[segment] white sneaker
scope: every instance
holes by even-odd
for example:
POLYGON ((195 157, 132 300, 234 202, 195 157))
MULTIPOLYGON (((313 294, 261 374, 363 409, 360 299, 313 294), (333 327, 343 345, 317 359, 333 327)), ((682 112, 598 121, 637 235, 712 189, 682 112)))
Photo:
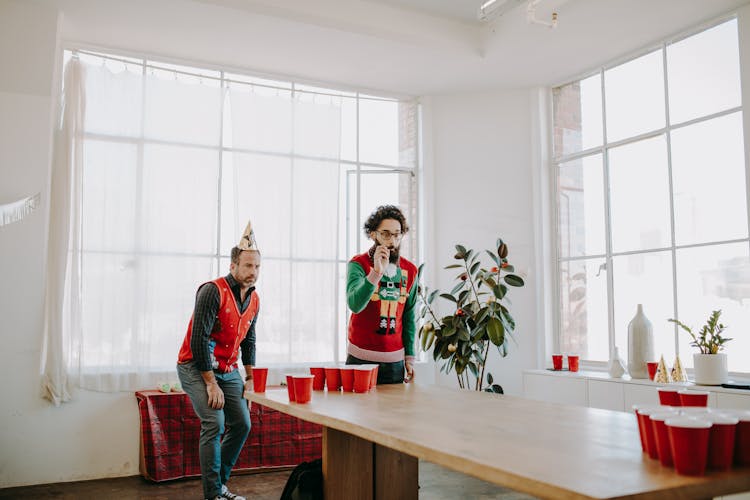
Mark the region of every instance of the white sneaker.
POLYGON ((229 491, 229 490, 226 485, 222 486, 221 496, 223 499, 232 500, 246 500, 246 498, 240 495, 235 494, 229 491))

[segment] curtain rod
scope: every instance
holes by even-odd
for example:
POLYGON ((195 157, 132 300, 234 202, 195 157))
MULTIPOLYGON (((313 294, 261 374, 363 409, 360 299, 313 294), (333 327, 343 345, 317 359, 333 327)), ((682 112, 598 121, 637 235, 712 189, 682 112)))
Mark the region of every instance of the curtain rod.
MULTIPOLYGON (((282 90, 294 93, 302 93, 342 98, 352 98, 388 102, 409 102, 396 99, 374 97, 362 97, 359 92, 351 92, 352 95, 328 93, 295 88, 295 82, 290 82, 291 87, 284 87, 267 84, 247 82, 224 77, 219 77, 170 68, 148 63, 146 58, 140 60, 144 62, 137 62, 133 60, 102 53, 93 52, 81 49, 70 50, 74 57, 78 54, 85 54, 91 56, 120 62, 124 64, 130 64, 142 66, 148 68, 171 72, 184 75, 231 83, 278 90, 282 90)), ((223 70, 219 73, 225 74, 223 70)))

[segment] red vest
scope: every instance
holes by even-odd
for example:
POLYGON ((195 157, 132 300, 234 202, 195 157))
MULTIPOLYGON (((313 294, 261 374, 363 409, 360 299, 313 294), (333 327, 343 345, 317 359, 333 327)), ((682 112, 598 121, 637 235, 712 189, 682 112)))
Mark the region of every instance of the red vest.
MULTIPOLYGON (((397 300, 395 334, 379 334, 378 331, 381 318, 381 300, 373 300, 379 295, 377 286, 370 301, 361 312, 351 314, 349 323, 348 338, 350 343, 362 349, 380 352, 391 352, 400 350, 404 348, 402 336, 402 318, 406 300, 397 300)), ((417 269, 415 265, 401 256, 398 264, 407 283, 400 285, 406 289, 401 291, 400 295, 407 297, 416 281, 417 269)), ((369 253, 363 253, 352 258, 352 262, 357 262, 363 269, 366 276, 372 268, 369 253)))
MULTIPOLYGON (((217 287, 220 297, 220 303, 214 328, 209 337, 209 343, 213 344, 212 357, 213 368, 221 372, 230 372, 237 368, 237 361, 240 344, 246 336, 253 319, 257 313, 259 306, 259 296, 254 290, 251 295, 250 302, 244 313, 240 314, 235 297, 226 279, 222 277, 212 281, 217 287)), ((178 360, 180 364, 191 361, 193 357, 190 345, 193 326, 193 318, 191 317, 183 343, 179 353, 178 360)))

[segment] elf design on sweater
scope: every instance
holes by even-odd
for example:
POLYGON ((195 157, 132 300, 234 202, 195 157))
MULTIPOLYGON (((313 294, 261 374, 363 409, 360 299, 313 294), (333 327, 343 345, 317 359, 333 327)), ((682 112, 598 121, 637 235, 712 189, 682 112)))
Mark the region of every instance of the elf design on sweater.
POLYGON ((372 296, 370 301, 380 301, 380 320, 376 333, 383 335, 388 334, 394 334, 396 331, 396 321, 398 305, 406 303, 407 293, 408 272, 403 270, 391 262, 387 267, 372 296))

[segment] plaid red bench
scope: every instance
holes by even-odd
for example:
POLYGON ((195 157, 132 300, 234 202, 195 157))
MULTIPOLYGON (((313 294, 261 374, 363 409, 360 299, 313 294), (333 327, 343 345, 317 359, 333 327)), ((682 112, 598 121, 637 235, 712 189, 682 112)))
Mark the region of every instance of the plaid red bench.
MULTIPOLYGON (((140 472, 146 478, 155 482, 179 478, 200 476, 198 446, 200 423, 186 394, 182 392, 163 393, 155 390, 136 391, 140 417, 140 472)), ((251 431, 234 469, 235 471, 292 466, 322 457, 322 428, 318 425, 307 422, 252 402, 250 409, 251 431)))

